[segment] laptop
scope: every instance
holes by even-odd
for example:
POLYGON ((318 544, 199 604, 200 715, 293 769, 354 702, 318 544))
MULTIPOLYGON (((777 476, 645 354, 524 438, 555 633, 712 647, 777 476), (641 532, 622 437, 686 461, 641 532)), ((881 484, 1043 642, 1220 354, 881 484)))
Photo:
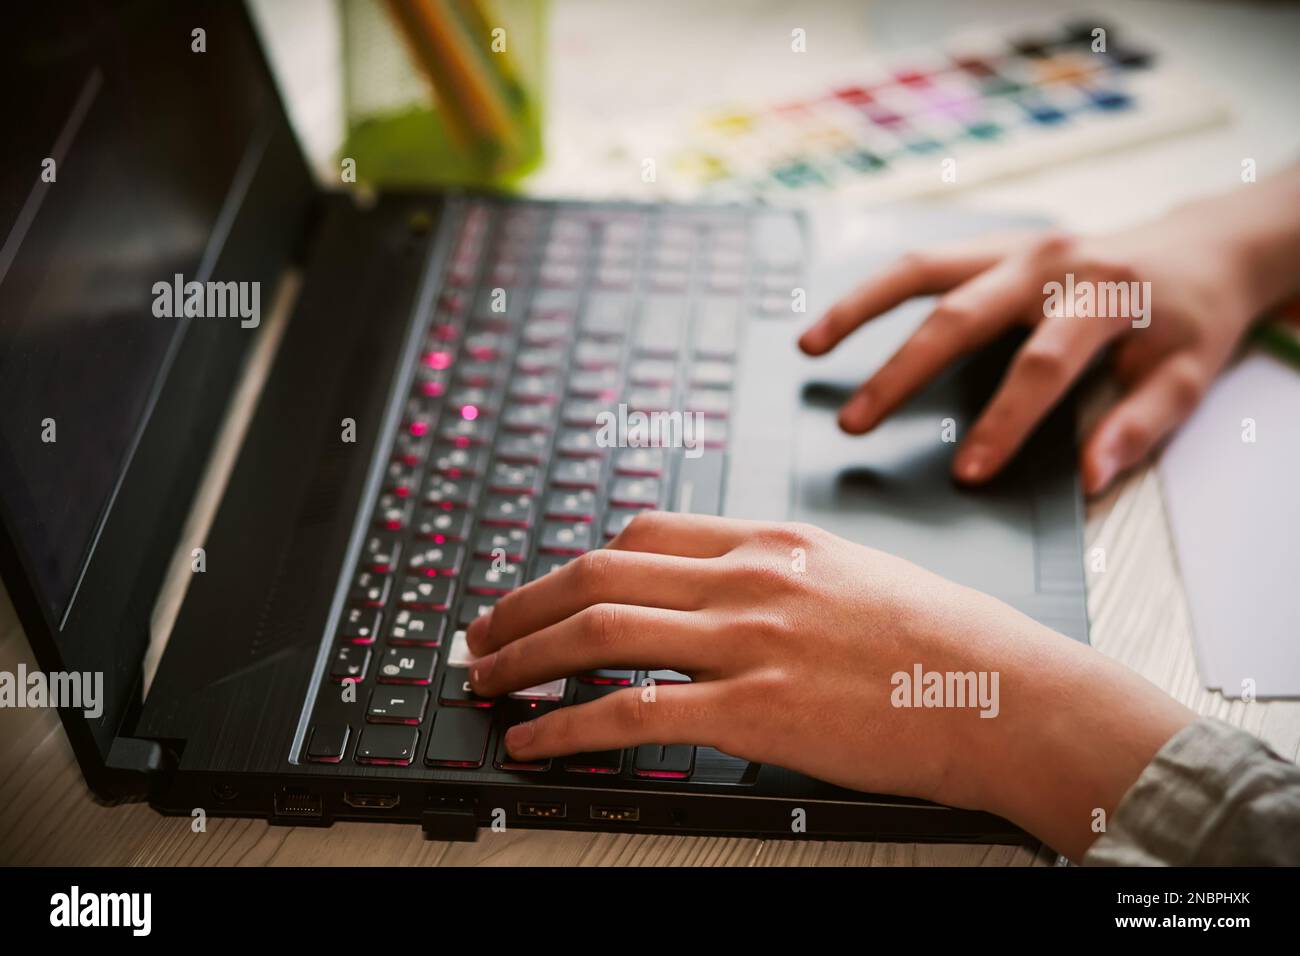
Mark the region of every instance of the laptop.
POLYGON ((434 839, 473 839, 481 826, 872 839, 1018 841, 1024 836, 1000 818, 911 799, 857 793, 701 746, 652 746, 531 763, 513 762, 500 743, 510 723, 641 683, 690 680, 676 671, 596 670, 494 701, 476 698, 466 685, 464 627, 503 594, 604 543, 645 508, 815 522, 989 592, 1081 642, 1087 639, 1072 407, 1059 407, 1006 474, 984 489, 954 485, 941 429, 971 422, 1004 369, 1010 342, 954 368, 869 437, 846 437, 835 428, 835 408, 915 325, 926 303, 896 310, 820 361, 799 356, 793 341, 812 316, 886 258, 905 248, 992 225, 926 208, 789 212, 755 207, 547 201, 453 192, 387 192, 363 200, 316 184, 291 130, 247 12, 237 3, 192 8, 144 0, 23 10, 4 60, 16 72, 0 201, 0 553, 4 582, 43 671, 103 681, 96 707, 61 706, 61 717, 89 787, 103 799, 144 799, 163 814, 254 816, 296 826, 373 819, 420 826, 434 839), (608 447, 595 433, 601 411, 700 414, 697 447, 608 447), (207 52, 192 53, 189 36, 201 19, 207 52))

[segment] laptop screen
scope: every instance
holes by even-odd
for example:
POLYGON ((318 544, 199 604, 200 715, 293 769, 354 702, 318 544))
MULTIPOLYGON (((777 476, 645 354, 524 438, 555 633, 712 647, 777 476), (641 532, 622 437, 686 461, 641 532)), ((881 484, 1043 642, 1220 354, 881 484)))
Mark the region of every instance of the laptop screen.
POLYGON ((52 626, 59 627, 76 598, 78 585, 139 436, 148 420, 168 362, 189 320, 173 294, 159 298, 178 281, 204 283, 222 247, 223 228, 239 205, 240 172, 266 115, 267 95, 246 23, 235 4, 26 4, 5 44, 6 70, 16 70, 20 82, 7 85, 5 162, 0 165, 0 493, 9 530, 52 626))

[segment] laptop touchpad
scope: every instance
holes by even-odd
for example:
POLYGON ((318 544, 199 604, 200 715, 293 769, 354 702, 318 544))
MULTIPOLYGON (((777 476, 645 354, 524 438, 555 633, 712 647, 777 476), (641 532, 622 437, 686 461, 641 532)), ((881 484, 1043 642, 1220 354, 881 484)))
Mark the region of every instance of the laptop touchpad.
POLYGON ((865 437, 845 435, 836 424, 836 410, 858 384, 862 373, 840 376, 841 369, 824 369, 833 374, 805 381, 795 425, 793 518, 821 526, 859 543, 902 556, 955 581, 999 595, 1033 593, 1035 585, 1034 495, 1024 468, 1015 468, 986 487, 967 490, 950 478, 952 456, 1005 367, 1005 357, 997 350, 946 374, 865 437))

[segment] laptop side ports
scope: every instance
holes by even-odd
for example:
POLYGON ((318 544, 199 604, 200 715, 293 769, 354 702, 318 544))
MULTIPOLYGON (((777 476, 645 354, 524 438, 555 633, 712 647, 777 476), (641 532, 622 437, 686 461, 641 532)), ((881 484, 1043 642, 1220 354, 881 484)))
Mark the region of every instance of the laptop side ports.
POLYGON ((638 822, 640 818, 640 808, 623 806, 610 806, 592 805, 589 816, 592 820, 610 822, 638 822))
POLYGON ((558 819, 566 817, 567 813, 566 805, 562 803, 517 802, 517 816, 524 818, 535 818, 558 819))

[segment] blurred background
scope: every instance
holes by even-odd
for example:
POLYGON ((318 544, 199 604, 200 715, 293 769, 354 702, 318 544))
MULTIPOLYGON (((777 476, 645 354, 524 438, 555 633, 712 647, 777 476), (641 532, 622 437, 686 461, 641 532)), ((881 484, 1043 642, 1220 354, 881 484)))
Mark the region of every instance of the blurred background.
MULTIPOLYGON (((938 194, 957 205, 1046 215, 1073 229, 1110 229, 1153 215, 1184 199, 1241 182, 1243 161, 1250 159, 1262 173, 1300 155, 1300 126, 1293 97, 1300 84, 1300 8, 1296 4, 1167 0, 1078 3, 1008 0, 979 2, 823 0, 794 4, 763 0, 719 0, 705 5, 687 0, 499 0, 483 4, 494 20, 506 24, 511 53, 537 104, 538 150, 517 174, 496 177, 497 184, 533 194, 649 198, 751 198, 775 202, 864 201, 938 194), (936 150, 893 142, 902 159, 889 156, 891 128, 869 119, 858 129, 863 103, 836 94, 874 95, 925 137, 926 114, 912 102, 889 101, 880 83, 912 70, 933 78, 969 50, 991 60, 1022 89, 999 100, 984 79, 942 92, 980 100, 1001 132, 986 143, 939 135, 936 150), (1100 92, 1128 99, 1119 106, 1074 110, 1074 99, 1095 95, 1099 87, 1056 83, 1040 66, 1033 42, 1083 27, 1081 52, 1089 52, 1094 28, 1102 27, 1111 49, 1139 62, 1106 79, 1100 92), (848 130, 851 148, 889 161, 886 170, 824 172, 838 163, 813 141, 848 130), (782 106, 829 102, 839 109, 823 127, 767 122, 782 106), (1058 123, 1004 121, 1037 107, 1022 94, 1027 85, 1068 116, 1058 123), (737 118, 762 125, 716 151, 718 129, 737 118), (762 170, 740 168, 758 140, 768 153, 762 170), (939 163, 950 155, 957 160, 954 180, 941 179, 939 163), (654 181, 645 179, 646 159, 654 160, 654 181)), ((253 0, 252 5, 293 120, 322 182, 340 184, 340 158, 356 157, 359 181, 391 185, 404 179, 382 163, 383 149, 356 154, 358 122, 435 96, 395 30, 386 0, 253 0)), ((436 172, 406 169, 408 180, 472 181, 464 167, 442 160, 436 172)))

